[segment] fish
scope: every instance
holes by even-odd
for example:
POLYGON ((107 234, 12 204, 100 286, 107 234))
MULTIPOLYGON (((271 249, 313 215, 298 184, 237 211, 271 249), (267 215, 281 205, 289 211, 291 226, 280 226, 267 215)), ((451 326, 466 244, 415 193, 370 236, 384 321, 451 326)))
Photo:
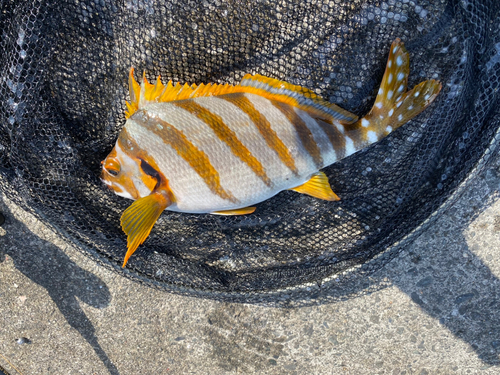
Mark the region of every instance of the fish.
POLYGON ((310 89, 261 75, 246 74, 238 84, 175 84, 171 81, 164 85, 159 75, 155 84, 149 83, 144 72, 141 86, 134 78, 134 68, 130 69, 129 80, 130 102, 127 102, 126 121, 112 150, 102 163, 101 179, 115 194, 135 201, 122 213, 120 224, 127 237, 127 250, 122 267, 125 267, 130 257, 149 235, 155 223, 164 210, 196 214, 241 215, 254 213, 256 205, 287 189, 331 202, 341 199, 333 192, 327 177, 322 169, 380 140, 416 116, 431 104, 441 90, 442 84, 434 79, 426 80, 408 91, 409 54, 398 37, 391 45, 385 71, 373 106, 367 115, 361 118, 324 99, 310 89))

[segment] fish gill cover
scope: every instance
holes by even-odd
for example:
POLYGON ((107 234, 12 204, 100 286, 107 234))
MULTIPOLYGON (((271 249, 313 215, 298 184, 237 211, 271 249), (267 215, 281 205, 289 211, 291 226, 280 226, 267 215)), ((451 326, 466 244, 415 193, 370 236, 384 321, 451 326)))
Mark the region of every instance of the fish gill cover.
POLYGON ((0 6, 0 188, 7 196, 51 226, 95 260, 134 279, 178 293, 232 301, 295 305, 331 301, 362 293, 368 276, 399 253, 394 244, 414 236, 415 230, 444 204, 462 182, 475 174, 497 148, 497 134, 500 123, 499 83, 500 73, 500 4, 496 1, 342 1, 219 1, 23 1, 5 0, 0 6), (160 74, 163 80, 184 83, 238 83, 245 74, 259 74, 307 87, 327 100, 361 117, 372 108, 392 41, 401 37, 410 55, 409 88, 427 79, 439 79, 444 87, 432 106, 383 140, 325 169, 334 191, 342 198, 340 202, 327 202, 286 190, 259 205, 256 213, 244 216, 196 215, 164 211, 147 240, 137 251, 125 271, 120 271, 127 239, 120 227, 120 216, 130 202, 113 194, 100 181, 101 160, 110 152, 125 121, 129 69, 145 70, 151 82, 160 74))

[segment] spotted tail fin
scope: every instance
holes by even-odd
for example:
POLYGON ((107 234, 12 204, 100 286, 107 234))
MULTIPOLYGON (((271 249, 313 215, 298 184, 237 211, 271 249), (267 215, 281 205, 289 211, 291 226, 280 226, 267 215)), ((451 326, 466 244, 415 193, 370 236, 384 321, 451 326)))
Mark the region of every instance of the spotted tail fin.
POLYGON ((359 121, 369 143, 373 143, 389 134, 389 133, 410 120, 421 112, 430 105, 440 91, 442 86, 440 82, 435 80, 429 80, 422 82, 409 91, 407 91, 407 85, 409 70, 409 55, 400 39, 398 37, 392 44, 386 68, 378 94, 373 107, 369 113, 359 121))

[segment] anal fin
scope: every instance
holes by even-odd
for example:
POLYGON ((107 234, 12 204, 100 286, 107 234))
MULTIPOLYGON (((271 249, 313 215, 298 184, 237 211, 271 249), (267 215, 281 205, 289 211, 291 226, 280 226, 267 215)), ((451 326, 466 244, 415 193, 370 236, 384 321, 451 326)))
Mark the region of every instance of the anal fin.
POLYGON ((331 201, 339 201, 340 199, 333 191, 330 186, 327 176, 322 172, 317 172, 305 183, 294 188, 289 189, 300 193, 309 195, 319 199, 331 201))
POLYGON ((253 213, 256 209, 256 207, 243 207, 245 208, 241 208, 232 210, 227 210, 217 211, 211 212, 211 214, 222 215, 244 215, 253 213))
POLYGON ((121 219, 121 225, 123 230, 127 236, 127 250, 122 267, 124 267, 130 257, 136 250, 147 238, 153 226, 161 214, 171 202, 168 194, 162 191, 154 191, 148 196, 138 199, 129 207, 123 212, 121 219))

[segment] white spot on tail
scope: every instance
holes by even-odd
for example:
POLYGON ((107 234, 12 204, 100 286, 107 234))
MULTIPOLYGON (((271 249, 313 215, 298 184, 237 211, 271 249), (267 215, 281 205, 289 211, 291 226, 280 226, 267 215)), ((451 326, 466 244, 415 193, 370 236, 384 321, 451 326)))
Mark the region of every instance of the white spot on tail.
POLYGON ((393 95, 393 91, 391 90, 390 89, 387 95, 387 98, 390 99, 391 99, 393 95))
POLYGON ((396 45, 393 49, 392 53, 393 52, 394 55, 396 52, 398 47, 396 45))
POLYGON ((414 97, 418 97, 420 94, 419 90, 418 92, 417 90, 414 95, 414 97))
POLYGON ((352 139, 346 136, 345 139, 345 144, 346 156, 353 154, 356 152, 352 139))
POLYGON ((397 66, 402 66, 403 62, 403 60, 401 56, 398 56, 396 60, 397 66))
POLYGON ((361 121, 362 126, 364 127, 368 127, 369 125, 369 121, 363 118, 361 121))
POLYGON ((373 131, 368 131, 367 133, 368 141, 371 143, 377 142, 378 140, 377 134, 373 131))
POLYGON ((402 92, 404 89, 404 85, 400 85, 398 89, 398 92, 402 92))
POLYGON ((403 101, 400 101, 396 103, 396 107, 399 108, 401 106, 402 102, 403 101))
POLYGON ((156 125, 159 130, 162 130, 163 128, 163 126, 159 124, 156 125))
POLYGON ((399 81, 403 80, 404 76, 404 72, 403 74, 402 72, 397 75, 397 80, 399 81))
POLYGON ((403 116, 401 113, 398 117, 398 120, 401 121, 402 121, 403 117, 403 116))
POLYGON ((394 111, 394 109, 391 109, 388 114, 389 116, 393 116, 392 115, 394 111))
POLYGON ((427 100, 430 98, 430 94, 426 94, 428 95, 425 95, 424 99, 427 100))
POLYGON ((408 108, 408 110, 412 110, 413 109, 413 105, 410 105, 408 108))
POLYGON ((388 67, 391 68, 392 64, 392 60, 389 60, 388 63, 388 67))
POLYGON ((391 74, 393 73, 389 74, 388 81, 389 85, 391 83, 393 78, 393 74, 391 74))
POLYGON ((380 109, 381 107, 382 109, 382 102, 377 102, 375 105, 376 107, 380 109))
POLYGON ((386 132, 389 133, 393 131, 391 130, 393 130, 391 126, 387 126, 386 128, 386 132))
POLYGON ((383 94, 383 89, 380 87, 378 91, 378 95, 379 95, 383 94))

